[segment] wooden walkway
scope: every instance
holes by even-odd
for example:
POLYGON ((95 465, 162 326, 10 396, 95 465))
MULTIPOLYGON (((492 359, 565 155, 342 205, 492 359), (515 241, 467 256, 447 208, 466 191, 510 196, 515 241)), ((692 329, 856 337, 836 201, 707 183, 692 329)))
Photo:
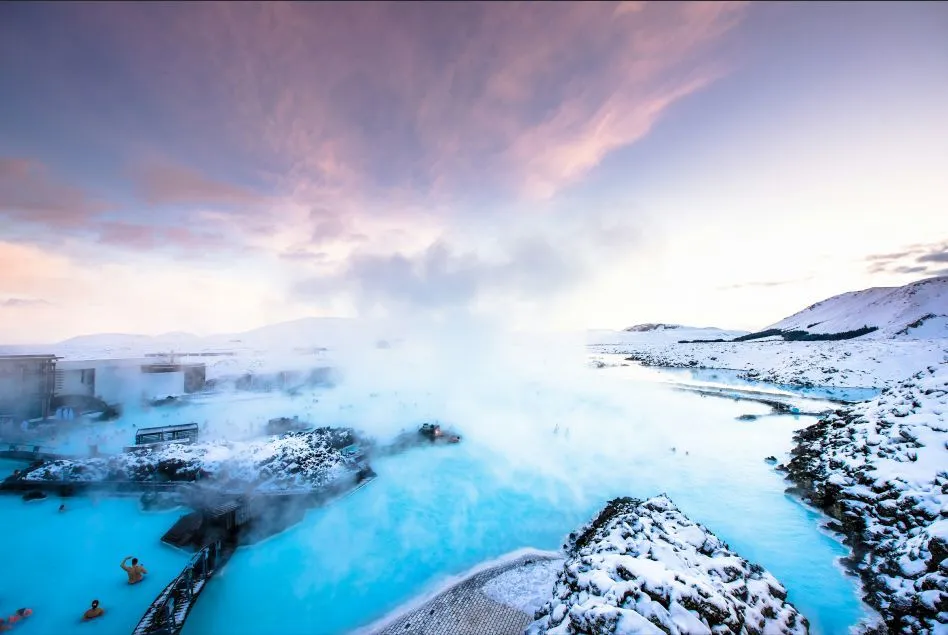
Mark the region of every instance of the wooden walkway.
POLYGON ((219 540, 204 547, 195 554, 177 577, 169 583, 148 608, 139 623, 133 631, 133 635, 179 635, 184 625, 185 621, 198 597, 212 576, 221 569, 234 552, 234 548, 219 540))

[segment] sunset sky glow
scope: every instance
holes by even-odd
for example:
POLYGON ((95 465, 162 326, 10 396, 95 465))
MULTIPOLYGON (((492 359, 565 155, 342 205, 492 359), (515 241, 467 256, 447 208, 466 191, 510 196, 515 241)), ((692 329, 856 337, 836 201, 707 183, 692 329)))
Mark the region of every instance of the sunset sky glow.
POLYGON ((75 3, 0 3, 0 344, 48 342, 84 333, 230 332, 303 316, 499 315, 518 328, 616 328, 653 321, 754 329, 830 295, 863 287, 896 285, 948 272, 948 8, 946 3, 261 3, 75 3))

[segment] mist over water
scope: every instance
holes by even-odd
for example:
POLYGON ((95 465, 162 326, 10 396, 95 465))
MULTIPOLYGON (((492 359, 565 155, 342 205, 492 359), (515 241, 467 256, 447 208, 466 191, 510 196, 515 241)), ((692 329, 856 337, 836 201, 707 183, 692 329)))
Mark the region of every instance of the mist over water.
MULTIPOLYGON (((432 419, 463 435, 462 444, 421 448, 371 462, 379 478, 341 500, 307 512, 302 522, 256 545, 240 548, 222 573, 209 584, 186 624, 185 634, 279 632, 288 621, 303 631, 320 634, 345 633, 364 626, 482 562, 522 548, 558 549, 566 535, 590 519, 611 497, 647 497, 666 492, 691 519, 703 523, 745 557, 770 569, 790 591, 790 598, 812 622, 816 633, 843 633, 863 615, 855 584, 834 562, 846 550, 819 530, 819 517, 785 495, 785 482, 762 459, 789 451, 792 432, 812 422, 806 418, 766 417, 753 421, 737 421, 739 414, 767 414, 767 405, 681 393, 644 375, 640 381, 621 368, 591 369, 581 335, 515 334, 493 324, 467 320, 458 324, 417 320, 332 343, 318 360, 291 352, 309 340, 270 342, 266 368, 302 368, 331 364, 335 387, 303 390, 299 394, 227 392, 176 407, 140 409, 131 398, 120 421, 95 427, 108 452, 131 442, 134 427, 192 421, 202 423, 202 438, 237 440, 259 437, 268 418, 295 415, 313 425, 351 426, 383 442, 432 419)), ((57 443, 81 450, 90 431, 62 434, 57 443)))
POLYGON ((351 348, 337 359, 340 383, 307 409, 315 424, 349 424, 381 439, 434 418, 465 436, 459 446, 423 448, 372 463, 380 478, 349 497, 308 513, 301 524, 261 544, 239 551, 221 579, 212 584, 190 619, 185 633, 201 633, 224 620, 234 633, 273 629, 289 614, 314 633, 343 633, 364 625, 481 562, 520 548, 558 549, 566 535, 590 519, 610 497, 629 495, 646 498, 666 491, 692 519, 704 523, 744 556, 769 568, 790 590, 791 598, 812 621, 816 632, 842 633, 862 615, 855 584, 834 562, 846 550, 819 530, 819 517, 784 495, 785 482, 762 459, 789 450, 792 431, 811 423, 805 418, 770 417, 751 422, 735 420, 741 414, 767 414, 768 406, 681 393, 656 383, 630 380, 620 369, 591 369, 578 338, 556 336, 526 337, 496 329, 417 329, 392 348, 351 348), (280 606, 271 616, 251 607, 280 606))

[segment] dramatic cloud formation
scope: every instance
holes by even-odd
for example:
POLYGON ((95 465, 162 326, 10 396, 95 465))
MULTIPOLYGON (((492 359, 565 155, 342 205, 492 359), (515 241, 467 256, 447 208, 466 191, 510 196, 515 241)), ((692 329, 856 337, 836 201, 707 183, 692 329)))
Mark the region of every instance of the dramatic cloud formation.
MULTIPOLYGON (((612 150, 633 142, 646 133, 668 106, 716 78, 723 68, 708 57, 709 48, 741 19, 744 3, 643 3, 617 6, 609 3, 375 3, 370 5, 285 3, 200 3, 187 5, 112 5, 82 16, 126 50, 128 70, 140 72, 156 85, 151 96, 178 114, 199 139, 218 134, 228 139, 227 146, 267 157, 294 186, 357 185, 375 190, 405 188, 446 193, 488 178, 492 187, 507 187, 545 198, 584 174, 612 150), (196 110, 191 94, 203 94, 202 105, 196 110)), ((159 200, 182 189, 189 194, 208 192, 210 184, 177 174, 164 176, 148 190, 159 200)))
POLYGON ((937 3, 860 6, 837 4, 689 2, 428 3, 158 2, 150 3, 8 3, 0 6, 0 141, 0 298, 43 298, 52 304, 31 306, 29 324, 8 310, 0 320, 0 335, 79 328, 107 318, 114 329, 239 329, 302 315, 464 311, 562 326, 604 326, 646 321, 714 322, 737 327, 782 318, 769 314, 887 277, 895 279, 943 271, 944 250, 931 249, 865 263, 866 253, 898 252, 898 247, 948 235, 943 180, 948 164, 937 141, 947 135, 948 90, 936 80, 948 73, 940 48, 946 9, 937 3), (176 297, 174 307, 144 293, 154 287, 176 297))

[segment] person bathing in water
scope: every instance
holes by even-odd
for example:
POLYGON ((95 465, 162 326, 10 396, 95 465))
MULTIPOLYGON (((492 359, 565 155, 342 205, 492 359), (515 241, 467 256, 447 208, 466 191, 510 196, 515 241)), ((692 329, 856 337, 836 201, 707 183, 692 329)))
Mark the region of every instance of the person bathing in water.
POLYGON ((6 619, 0 617, 0 632, 11 630, 15 624, 31 616, 33 612, 32 609, 26 608, 20 608, 13 615, 6 619))
POLYGON ((148 573, 146 569, 139 563, 138 559, 127 555, 119 566, 128 574, 128 584, 135 584, 142 581, 144 574, 148 573), (132 562, 130 567, 126 563, 130 558, 132 562))
POLYGON ((96 599, 91 602, 91 607, 84 612, 83 616, 83 620, 89 620, 97 618, 103 615, 105 611, 99 605, 99 601, 96 599))

